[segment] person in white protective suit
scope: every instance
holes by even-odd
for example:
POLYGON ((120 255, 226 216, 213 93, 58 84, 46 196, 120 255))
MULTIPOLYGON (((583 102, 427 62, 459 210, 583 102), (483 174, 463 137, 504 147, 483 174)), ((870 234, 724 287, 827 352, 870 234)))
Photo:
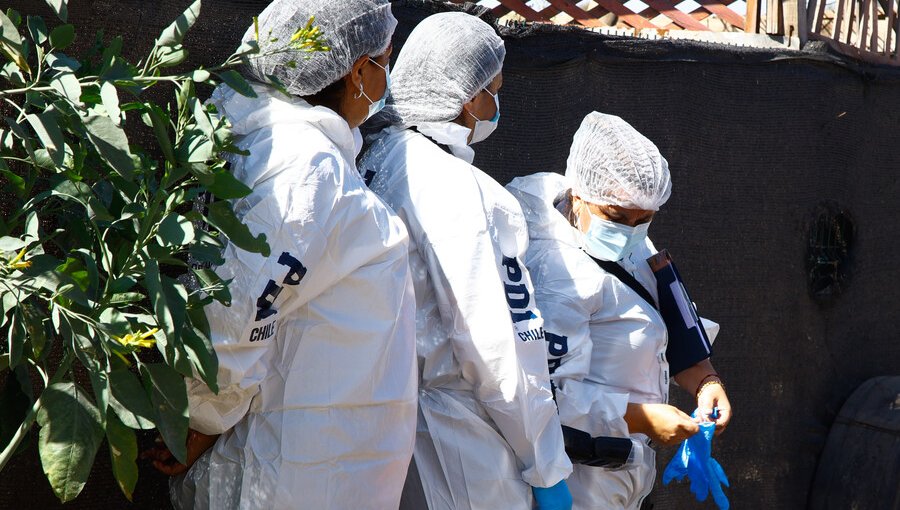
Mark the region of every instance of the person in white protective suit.
POLYGON ((530 278, 521 260, 527 247, 527 228, 518 203, 504 188, 472 164, 474 152, 469 145, 487 137, 499 118, 498 93, 505 47, 493 28, 478 18, 459 12, 430 15, 415 28, 400 52, 392 72, 391 96, 383 115, 391 124, 369 139, 373 142, 359 164, 374 190, 400 215, 410 232, 410 256, 417 302, 417 350, 420 376, 418 429, 414 457, 401 509, 490 509, 570 508, 570 497, 564 480, 571 472, 549 383, 540 312, 535 306, 530 278))
MULTIPOLYGON (((188 381, 190 418, 189 461, 204 453, 187 472, 171 480, 172 501, 176 508, 231 509, 397 509, 413 448, 416 417, 415 302, 408 260, 408 235, 402 222, 364 183, 354 163, 362 142, 356 127, 377 110, 387 93, 390 40, 396 24, 388 0, 275 0, 259 15, 259 32, 285 42, 314 15, 331 51, 311 54, 289 51, 259 58, 243 70, 258 97, 245 97, 223 84, 215 90, 210 101, 231 124, 237 147, 250 153, 230 159, 232 173, 253 191, 235 202, 235 211, 254 234, 266 234, 272 256, 249 253, 229 244, 216 274, 231 281, 232 306, 210 305, 206 310, 219 363, 217 395, 198 379, 188 381), (269 74, 280 78, 290 96, 264 84, 269 74)), ((155 466, 175 475, 188 469, 157 453, 155 466)), ((244 41, 256 37, 251 27, 244 41)))
MULTIPOLYGON (((674 375, 677 384, 697 396, 698 419, 693 419, 668 403, 667 328, 658 310, 617 277, 601 268, 594 259, 617 262, 658 300, 656 280, 646 260, 657 251, 646 235, 651 219, 671 194, 669 167, 655 146, 619 117, 591 112, 575 134, 565 174, 541 173, 515 179, 507 187, 521 203, 529 225, 530 244, 525 261, 533 277, 537 299, 544 316, 550 367, 562 424, 597 436, 631 437, 636 448, 629 469, 615 470, 576 464, 569 482, 576 509, 638 509, 655 481, 655 455, 648 441, 674 445, 698 431, 697 420, 708 420, 713 408, 718 408, 717 430, 724 430, 731 418, 731 409, 721 381, 708 358, 674 375)), ((703 320, 709 337, 714 338, 719 325, 703 320)))

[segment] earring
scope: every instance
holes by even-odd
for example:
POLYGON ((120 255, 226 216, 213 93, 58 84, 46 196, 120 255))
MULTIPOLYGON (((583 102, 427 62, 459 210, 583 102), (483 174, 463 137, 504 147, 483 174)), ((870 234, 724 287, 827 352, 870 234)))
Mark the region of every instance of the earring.
POLYGON ((358 99, 362 97, 364 94, 363 86, 361 82, 359 88, 359 92, 358 94, 354 94, 353 97, 354 99, 358 99))

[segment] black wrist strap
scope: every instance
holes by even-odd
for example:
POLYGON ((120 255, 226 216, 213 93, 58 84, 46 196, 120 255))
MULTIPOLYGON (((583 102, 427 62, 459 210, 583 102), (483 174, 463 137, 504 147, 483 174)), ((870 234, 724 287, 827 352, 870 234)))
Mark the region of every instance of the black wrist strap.
POLYGON ((659 309, 650 292, 642 285, 626 270, 616 262, 600 260, 592 256, 590 257, 604 270, 617 278, 640 296, 655 309, 659 309))
POLYGON ((611 437, 600 436, 592 437, 586 432, 563 425, 562 427, 564 443, 566 452, 572 462, 596 467, 619 468, 627 462, 630 456, 633 445, 629 438, 611 437))

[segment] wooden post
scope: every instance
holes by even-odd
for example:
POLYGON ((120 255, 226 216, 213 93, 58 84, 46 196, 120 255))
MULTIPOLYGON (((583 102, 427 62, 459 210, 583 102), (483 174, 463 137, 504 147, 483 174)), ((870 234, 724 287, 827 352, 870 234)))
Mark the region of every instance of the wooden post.
POLYGON ((798 37, 798 5, 803 1, 795 0, 783 0, 782 10, 783 18, 783 32, 786 37, 798 37))
POLYGON ((759 0, 747 0, 747 5, 745 27, 745 33, 759 33, 760 25, 760 11, 761 5, 759 0))
MULTIPOLYGON (((766 23, 766 33, 774 35, 784 35, 785 31, 784 8, 781 0, 768 0, 767 4, 766 23)), ((794 1, 796 2, 796 0, 785 0, 785 2, 794 1)))
POLYGON ((833 40, 840 42, 841 38, 841 28, 843 20, 846 0, 838 0, 838 5, 835 18, 833 22, 832 34, 833 40))
POLYGON ((887 0, 886 19, 886 30, 884 48, 883 54, 890 59, 892 50, 892 38, 894 27, 892 22, 894 15, 893 8, 894 0, 887 0))
POLYGON ((868 33, 871 8, 872 0, 864 0, 863 4, 860 11, 860 16, 857 27, 857 31, 858 37, 857 46, 861 51, 866 51, 867 47, 867 37, 868 33))

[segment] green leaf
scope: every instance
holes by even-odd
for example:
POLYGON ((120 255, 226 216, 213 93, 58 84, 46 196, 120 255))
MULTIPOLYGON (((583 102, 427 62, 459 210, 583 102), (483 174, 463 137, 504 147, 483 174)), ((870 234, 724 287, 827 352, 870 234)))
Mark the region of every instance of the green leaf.
POLYGON ((39 436, 39 453, 44 471, 56 495, 63 503, 73 500, 82 490, 91 471, 95 456, 104 436, 99 412, 86 393, 72 382, 60 382, 50 386, 41 394, 41 408, 36 418, 41 428, 39 436))
MULTIPOLYGON (((32 211, 27 214, 25 224, 25 234, 23 235, 23 239, 30 243, 38 242, 40 239, 40 220, 36 211, 32 211)), ((32 250, 32 254, 34 255, 36 251, 32 250)), ((43 254, 43 251, 39 252, 43 254)))
POLYGON ((147 245, 146 249, 149 256, 161 264, 169 265, 184 268, 188 267, 185 261, 173 256, 173 249, 164 247, 156 243, 152 243, 147 245))
POLYGON ((95 295, 99 289, 99 271, 95 260, 92 253, 88 250, 84 248, 80 248, 71 252, 74 254, 80 255, 84 263, 84 267, 88 274, 88 283, 87 292, 91 295, 95 295))
POLYGON ((283 94, 289 98, 293 96, 291 94, 288 90, 286 85, 276 76, 271 74, 267 74, 266 77, 270 85, 283 94))
POLYGON ((22 359, 27 334, 25 329, 20 310, 15 310, 10 317, 10 323, 7 331, 8 351, 10 355, 9 365, 13 367, 18 366, 22 359))
POLYGON ((0 11, 0 53, 4 54, 22 70, 30 73, 30 70, 23 49, 22 39, 14 22, 5 14, 0 11))
POLYGON ((197 372, 210 389, 214 392, 218 392, 217 378, 218 362, 211 342, 207 336, 192 327, 185 330, 183 337, 189 358, 197 372))
POLYGON ((123 40, 121 36, 117 36, 110 41, 108 45, 103 51, 101 58, 102 65, 100 75, 104 75, 114 66, 116 58, 121 54, 121 50, 123 46, 123 40))
MULTIPOLYGON (((110 398, 110 389, 107 370, 108 366, 105 361, 95 360, 92 357, 93 364, 84 364, 90 377, 92 387, 101 419, 101 423, 107 423, 108 410, 110 398)), ((78 357, 81 359, 91 356, 87 353, 82 351, 78 357)), ((102 353, 102 348, 94 348, 95 352, 102 353)))
POLYGON ((110 306, 102 311, 99 317, 98 328, 109 336, 123 336, 137 329, 144 329, 146 325, 136 327, 129 321, 127 316, 118 309, 110 306))
POLYGON ((230 306, 231 302, 231 295, 228 289, 228 283, 224 282, 212 269, 193 269, 194 274, 196 275, 200 283, 207 293, 211 295, 226 306, 230 306))
POLYGON ((17 252, 26 246, 28 243, 16 237, 3 236, 5 237, 0 237, 0 252, 6 252, 8 253, 17 252))
POLYGON ((46 0, 47 3, 62 22, 63 20, 64 24, 67 20, 67 0, 46 0))
POLYGON ((224 199, 222 200, 241 198, 250 194, 253 191, 242 182, 236 178, 226 168, 221 168, 213 173, 213 181, 207 187, 212 194, 218 199, 224 199))
POLYGON ((166 216, 159 224, 157 234, 157 241, 163 246, 180 246, 188 244, 194 240, 195 236, 193 224, 186 218, 176 213, 173 213, 166 216))
POLYGON ((89 285, 88 273, 82 262, 77 259, 69 257, 65 262, 56 268, 56 272, 64 273, 70 276, 78 285, 83 291, 86 291, 89 285))
POLYGON ((54 28, 50 33, 49 38, 51 46, 55 49, 60 50, 67 48, 75 40, 75 29, 73 25, 68 24, 64 24, 54 28))
POLYGON ((206 136, 197 129, 186 131, 184 136, 178 145, 177 156, 179 162, 186 163, 205 163, 214 157, 216 148, 212 139, 206 136))
POLYGON ((88 137, 104 161, 110 165, 117 173, 127 180, 131 181, 135 165, 134 156, 130 151, 126 134, 120 127, 116 126, 108 116, 102 115, 91 115, 83 122, 88 131, 88 137))
POLYGON ((35 359, 39 358, 42 354, 48 338, 47 329, 44 323, 46 317, 33 307, 21 302, 20 307, 24 323, 24 327, 35 359))
POLYGON ((52 194, 68 200, 72 200, 80 204, 85 208, 89 218, 93 220, 106 221, 111 221, 115 219, 96 196, 91 188, 84 183, 70 180, 63 180, 52 189, 52 194))
POLYGON ((190 362, 182 348, 181 333, 184 328, 185 316, 188 294, 182 285, 171 278, 160 275, 157 260, 147 261, 145 284, 155 312, 157 321, 164 334, 162 338, 157 334, 157 349, 168 363, 186 376, 191 375, 190 362))
POLYGON ((109 445, 113 473, 120 488, 130 502, 138 479, 138 470, 136 462, 138 450, 135 433, 114 415, 108 415, 106 427, 106 435, 109 445))
POLYGON ((199 99, 192 97, 190 101, 190 104, 194 119, 197 124, 197 126, 209 139, 214 141, 215 129, 212 123, 209 113, 199 99))
POLYGON ((214 237, 207 233, 203 236, 198 236, 198 238, 207 239, 202 242, 196 242, 189 246, 189 252, 192 258, 200 262, 208 263, 212 265, 220 265, 224 263, 222 256, 222 247, 217 244, 214 237))
POLYGON ((33 278, 33 286, 41 288, 51 293, 57 293, 70 299, 83 306, 89 306, 87 298, 70 277, 67 274, 55 272, 55 268, 62 262, 49 255, 39 255, 30 259, 34 265, 22 272, 28 277, 33 278))
POLYGON ((145 271, 146 271, 144 284, 147 290, 157 318, 158 323, 169 341, 173 341, 177 335, 175 323, 173 316, 173 307, 168 304, 167 296, 163 289, 162 278, 159 271, 159 267, 156 260, 151 260, 146 263, 145 271))
POLYGON ((230 241, 243 250, 254 253, 260 253, 267 258, 271 253, 265 233, 254 236, 247 226, 242 223, 235 215, 229 202, 223 200, 209 204, 207 218, 208 222, 223 233, 230 241))
POLYGON ((72 72, 61 72, 50 81, 50 85, 58 92, 74 105, 82 105, 81 98, 81 84, 72 72))
POLYGON ((250 40, 242 43, 240 47, 236 50, 235 55, 237 57, 246 57, 250 55, 255 55, 260 53, 260 48, 257 40, 250 40))
MULTIPOLYGON (((0 328, 6 325, 9 319, 8 313, 13 310, 18 306, 18 299, 15 291, 7 291, 0 294, 0 320, 0 328)), ((7 352, 7 365, 9 365, 9 355, 7 352)))
POLYGON ((189 420, 188 415, 188 401, 184 377, 166 364, 145 364, 140 366, 144 378, 150 382, 151 401, 156 412, 156 424, 165 443, 176 459, 180 462, 186 464, 187 457, 186 444, 189 420))
POLYGON ((22 21, 22 17, 19 12, 12 8, 8 8, 6 11, 6 14, 17 28, 21 26, 22 21))
POLYGON ((15 120, 9 117, 3 117, 12 132, 20 139, 25 149, 32 161, 36 161, 35 153, 31 142, 32 138, 28 134, 15 120))
POLYGON ((191 80, 198 83, 205 82, 209 80, 211 76, 207 70, 199 69, 192 72, 191 76, 191 80))
POLYGON ((112 294, 109 299, 108 303, 111 305, 121 305, 140 302, 147 298, 146 296, 140 293, 128 292, 120 293, 112 294))
POLYGON ((47 150, 54 165, 58 167, 62 167, 65 159, 65 152, 64 148, 65 142, 63 135, 59 127, 59 121, 57 116, 53 110, 49 110, 39 114, 30 114, 26 115, 26 119, 32 127, 43 145, 47 150))
POLYGON ((108 374, 112 393, 110 401, 110 405, 124 424, 133 429, 154 429, 155 412, 147 392, 140 382, 136 375, 128 370, 113 370, 108 374))
POLYGON ((194 24, 200 12, 201 4, 201 0, 197 0, 186 10, 170 25, 164 29, 156 43, 156 46, 173 46, 182 43, 185 35, 194 24))
POLYGON ((101 87, 101 91, 100 91, 102 102, 110 118, 117 126, 121 125, 122 117, 122 113, 119 106, 119 101, 117 89, 111 82, 104 82, 101 87))
POLYGON ((27 16, 27 25, 30 36, 35 43, 39 45, 47 41, 49 32, 44 20, 38 16, 27 16))
POLYGON ((257 95, 246 79, 235 70, 228 70, 216 74, 220 79, 236 92, 244 96, 256 99, 257 95))
POLYGON ((133 278, 128 276, 123 276, 125 277, 120 277, 112 281, 109 286, 109 292, 114 293, 121 293, 126 292, 133 288, 136 284, 136 282, 133 278))
POLYGON ((77 72, 81 67, 81 63, 74 59, 62 53, 53 52, 47 55, 46 60, 47 63, 50 68, 59 71, 77 72))
POLYGON ((18 198, 24 198, 26 191, 26 183, 24 179, 11 171, 5 166, 5 163, 0 163, 0 176, 2 176, 10 183, 18 198))
POLYGON ((164 46, 158 49, 157 58, 157 64, 161 67, 171 67, 181 64, 187 58, 188 52, 180 44, 173 46, 164 46))
POLYGON ((165 157, 170 163, 175 164, 176 160, 168 130, 169 126, 168 117, 163 109, 154 103, 146 103, 145 113, 149 117, 150 123, 156 136, 159 147, 165 157))
POLYGON ((14 149, 14 141, 15 139, 11 131, 0 129, 0 151, 5 150, 10 151, 14 149))

